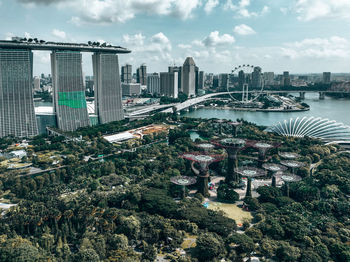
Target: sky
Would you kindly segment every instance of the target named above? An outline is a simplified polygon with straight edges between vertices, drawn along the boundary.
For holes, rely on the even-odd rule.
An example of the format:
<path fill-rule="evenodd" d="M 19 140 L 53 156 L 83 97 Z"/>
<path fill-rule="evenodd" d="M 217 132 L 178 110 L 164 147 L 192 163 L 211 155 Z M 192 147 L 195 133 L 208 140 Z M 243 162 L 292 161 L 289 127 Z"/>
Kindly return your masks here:
<path fill-rule="evenodd" d="M 192 56 L 197 66 L 207 73 L 228 73 L 237 66 L 247 64 L 260 66 L 264 72 L 273 71 L 277 74 L 287 71 L 294 73 L 316 73 L 327 71 L 338 73 L 350 72 L 350 0 L 0 0 L 0 39 L 9 39 L 13 36 L 34 37 L 48 41 L 75 42 L 100 41 L 122 46 L 130 49 L 132 53 L 119 56 L 120 65 L 127 63 L 133 64 L 133 72 L 142 63 L 146 63 L 148 73 L 166 71 L 169 65 L 182 65 L 186 57 Z M 51 73 L 49 52 L 34 52 L 34 75 Z M 85 75 L 92 75 L 91 53 L 83 53 L 83 68 Z"/>

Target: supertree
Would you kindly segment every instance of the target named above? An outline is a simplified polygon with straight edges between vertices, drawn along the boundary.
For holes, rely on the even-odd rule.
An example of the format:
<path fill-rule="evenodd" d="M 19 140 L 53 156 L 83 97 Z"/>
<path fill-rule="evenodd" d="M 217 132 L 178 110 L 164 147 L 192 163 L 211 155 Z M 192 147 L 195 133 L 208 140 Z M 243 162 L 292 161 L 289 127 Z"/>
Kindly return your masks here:
<path fill-rule="evenodd" d="M 182 187 L 182 198 L 185 198 L 186 194 L 186 189 L 185 187 L 196 183 L 196 179 L 195 177 L 181 176 L 177 176 L 175 177 L 171 177 L 170 180 L 172 183 L 178 185 Z"/>
<path fill-rule="evenodd" d="M 293 160 L 283 160 L 279 162 L 281 163 L 281 164 L 291 169 L 293 174 L 294 174 L 295 168 L 305 167 L 305 163 Z"/>
<path fill-rule="evenodd" d="M 289 196 L 289 183 L 293 182 L 297 182 L 302 180 L 303 179 L 299 176 L 294 174 L 289 173 L 285 173 L 281 172 L 281 173 L 275 175 L 275 177 L 277 177 L 284 181 L 285 185 L 285 193 L 288 198 Z"/>
<path fill-rule="evenodd" d="M 286 171 L 287 169 L 287 167 L 279 164 L 270 163 L 266 163 L 262 165 L 263 168 L 268 171 L 269 175 L 273 176 L 275 174 L 278 172 Z"/>
<path fill-rule="evenodd" d="M 233 182 L 238 183 L 240 182 L 239 177 L 234 171 L 234 170 L 237 165 L 237 155 L 240 150 L 244 149 L 247 145 L 247 141 L 243 139 L 235 138 L 224 138 L 224 139 L 212 141 L 212 143 L 218 147 L 223 148 L 225 149 L 228 155 L 227 168 L 227 172 L 225 180 L 226 184 L 227 183 Z"/>
<path fill-rule="evenodd" d="M 223 159 L 223 155 L 210 154 L 206 154 L 195 152 L 191 153 L 185 153 L 179 156 L 181 157 L 190 161 L 191 161 L 191 168 L 192 170 L 198 177 L 197 183 L 198 187 L 198 192 L 202 194 L 202 195 L 206 197 L 209 196 L 208 181 L 209 183 L 209 165 L 215 162 L 221 161 Z M 199 163 L 199 168 L 195 167 L 195 163 Z"/>
<path fill-rule="evenodd" d="M 233 122 L 229 122 L 228 124 L 232 127 L 233 131 L 232 135 L 235 137 L 237 137 L 237 134 L 239 130 L 242 125 L 242 123 L 240 122 L 235 121 Z"/>
<path fill-rule="evenodd" d="M 300 156 L 299 154 L 292 152 L 279 152 L 278 155 L 283 158 L 285 159 L 292 160 L 299 158 Z"/>
<path fill-rule="evenodd" d="M 207 143 L 199 143 L 201 144 L 196 144 L 196 148 L 197 147 L 202 150 L 206 152 L 213 150 L 215 147 L 213 144 Z"/>
<path fill-rule="evenodd" d="M 252 178 L 263 176 L 267 175 L 263 169 L 261 169 L 253 167 L 240 167 L 235 169 L 235 172 L 243 177 L 245 177 L 249 180 L 247 182 L 246 197 L 250 197 L 252 196 L 251 189 L 251 182 Z"/>
<path fill-rule="evenodd" d="M 253 144 L 252 142 L 252 147 L 253 147 L 259 150 L 259 167 L 262 167 L 262 164 L 268 160 L 266 157 L 267 153 L 270 149 L 275 148 L 279 146 L 280 145 L 276 143 L 258 142 L 254 142 Z"/>

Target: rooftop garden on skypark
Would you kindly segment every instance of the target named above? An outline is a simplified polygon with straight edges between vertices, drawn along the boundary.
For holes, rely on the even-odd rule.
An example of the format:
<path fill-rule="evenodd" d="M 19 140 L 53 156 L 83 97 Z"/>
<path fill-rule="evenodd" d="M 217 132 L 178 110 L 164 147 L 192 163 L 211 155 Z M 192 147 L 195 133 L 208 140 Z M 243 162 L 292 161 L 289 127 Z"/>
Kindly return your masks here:
<path fill-rule="evenodd" d="M 0 138 L 0 158 L 21 146 L 28 154 L 15 163 L 31 163 L 34 169 L 42 172 L 32 175 L 19 170 L 10 170 L 0 165 L 0 208 L 15 204 L 12 208 L 7 209 L 0 220 L 0 257 L 11 258 L 19 253 L 32 261 L 48 260 L 80 261 L 87 256 L 98 261 L 152 261 L 157 255 L 173 261 L 180 261 L 179 251 L 189 261 L 214 261 L 219 258 L 228 261 L 242 261 L 252 256 L 277 261 L 349 261 L 349 233 L 350 155 L 337 146 L 329 145 L 310 138 L 285 137 L 263 131 L 263 127 L 243 122 L 237 137 L 225 127 L 220 135 L 214 131 L 213 120 L 174 118 L 170 115 L 158 115 L 146 120 L 109 124 L 95 128 L 78 130 L 82 137 L 82 141 L 72 141 L 54 137 L 38 136 L 24 143 L 14 138 Z M 104 140 L 103 136 L 109 132 L 119 132 L 146 125 L 150 122 L 168 124 L 171 119 L 171 127 L 167 138 L 154 143 L 148 138 L 141 138 L 138 147 L 123 149 Z M 238 182 L 227 181 L 229 153 L 226 149 L 210 142 L 237 138 L 248 142 L 237 153 L 232 171 Z M 280 148 L 272 148 L 266 152 L 266 162 L 259 168 L 259 149 L 252 146 L 257 143 L 280 144 Z M 193 142 L 190 138 L 190 130 L 206 130 L 211 135 L 206 142 Z M 52 154 L 60 157 L 60 162 L 53 168 L 50 163 Z M 297 161 L 303 165 L 287 167 L 285 161 Z M 207 187 L 209 195 L 203 196 L 203 186 Z M 93 155 L 105 155 L 99 159 Z"/>

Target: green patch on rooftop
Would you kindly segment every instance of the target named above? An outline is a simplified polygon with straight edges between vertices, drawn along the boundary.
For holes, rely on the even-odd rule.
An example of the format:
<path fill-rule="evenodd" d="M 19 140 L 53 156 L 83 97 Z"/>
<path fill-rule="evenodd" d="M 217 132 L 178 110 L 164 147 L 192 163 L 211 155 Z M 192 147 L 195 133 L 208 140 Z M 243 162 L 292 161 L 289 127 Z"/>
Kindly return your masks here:
<path fill-rule="evenodd" d="M 58 105 L 63 105 L 72 108 L 85 108 L 87 107 L 85 98 L 85 94 L 84 91 L 73 91 L 71 92 L 58 92 L 58 97 L 59 95 L 58 101 Z"/>

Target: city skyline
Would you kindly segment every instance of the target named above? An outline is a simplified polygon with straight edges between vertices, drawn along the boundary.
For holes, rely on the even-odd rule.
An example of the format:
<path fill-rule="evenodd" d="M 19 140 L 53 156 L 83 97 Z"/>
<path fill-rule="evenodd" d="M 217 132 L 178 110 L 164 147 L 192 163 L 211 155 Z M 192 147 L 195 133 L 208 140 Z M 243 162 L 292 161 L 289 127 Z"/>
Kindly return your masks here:
<path fill-rule="evenodd" d="M 69 42 L 105 41 L 131 49 L 132 53 L 120 58 L 120 66 L 129 63 L 136 67 L 145 62 L 150 73 L 165 71 L 168 66 L 175 64 L 180 67 L 187 56 L 193 57 L 199 67 L 206 72 L 221 73 L 229 73 L 235 65 L 247 63 L 261 66 L 263 72 L 272 71 L 281 74 L 284 70 L 292 73 L 320 73 L 328 70 L 334 73 L 349 72 L 346 58 L 350 57 L 350 33 L 345 29 L 349 18 L 350 3 L 346 1 L 335 1 L 313 0 L 288 2 L 267 0 L 262 3 L 256 0 L 223 1 L 213 0 L 194 1 L 152 0 L 142 1 L 134 0 L 126 2 L 115 0 L 102 1 L 90 0 L 63 1 L 21 0 L 9 2 L 0 0 L 0 12 L 4 22 L 0 26 L 4 38 L 15 36 L 31 36 L 46 40 Z M 49 54 L 42 52 L 34 52 L 34 76 L 43 73 L 50 73 L 50 63 Z M 92 75 L 91 59 L 83 53 L 83 69 L 85 75 Z M 15 9 L 17 16 L 12 16 Z"/>

